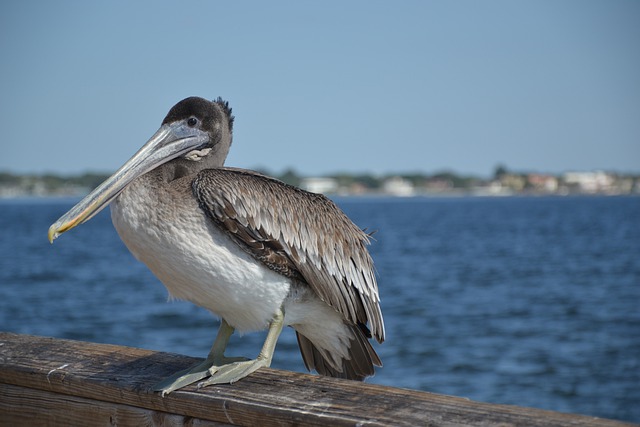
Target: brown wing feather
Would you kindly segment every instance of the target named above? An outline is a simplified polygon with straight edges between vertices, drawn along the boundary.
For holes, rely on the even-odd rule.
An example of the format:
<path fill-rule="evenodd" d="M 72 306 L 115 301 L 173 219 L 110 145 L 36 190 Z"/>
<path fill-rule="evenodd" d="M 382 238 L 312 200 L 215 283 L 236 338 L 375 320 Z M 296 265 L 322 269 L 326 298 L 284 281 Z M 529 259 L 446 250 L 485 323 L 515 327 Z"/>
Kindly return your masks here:
<path fill-rule="evenodd" d="M 378 290 L 372 260 L 366 248 L 369 243 L 368 235 L 360 229 L 330 200 L 325 196 L 305 191 L 252 171 L 230 168 L 202 170 L 192 182 L 192 189 L 201 207 L 209 217 L 239 243 L 243 249 L 278 273 L 307 283 L 323 301 L 335 308 L 349 321 L 355 324 L 369 324 L 373 335 L 381 343 L 384 339 L 384 326 L 380 308 Z"/>

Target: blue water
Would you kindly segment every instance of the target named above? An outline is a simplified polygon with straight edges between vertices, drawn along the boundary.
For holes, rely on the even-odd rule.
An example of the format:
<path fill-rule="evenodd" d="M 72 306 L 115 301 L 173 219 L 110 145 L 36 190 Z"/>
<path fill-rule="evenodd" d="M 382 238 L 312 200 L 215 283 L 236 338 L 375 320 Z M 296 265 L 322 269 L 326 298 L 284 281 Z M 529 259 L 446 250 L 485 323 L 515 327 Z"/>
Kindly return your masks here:
<path fill-rule="evenodd" d="M 640 422 L 640 198 L 608 197 L 568 198 L 489 198 L 337 199 L 338 204 L 363 228 L 377 231 L 371 251 L 377 266 L 388 340 L 376 347 L 385 363 L 371 382 L 459 396 L 486 402 L 513 404 Z M 209 351 L 218 323 L 208 312 L 184 302 L 168 302 L 164 287 L 127 252 L 111 225 L 108 210 L 51 244 L 46 241 L 47 228 L 76 200 L 0 200 L 0 330 L 142 347 L 203 357 Z M 288 329 L 279 340 L 273 367 L 304 371 L 294 334 Z M 233 339 L 228 353 L 255 357 L 265 335 L 257 333 Z"/>

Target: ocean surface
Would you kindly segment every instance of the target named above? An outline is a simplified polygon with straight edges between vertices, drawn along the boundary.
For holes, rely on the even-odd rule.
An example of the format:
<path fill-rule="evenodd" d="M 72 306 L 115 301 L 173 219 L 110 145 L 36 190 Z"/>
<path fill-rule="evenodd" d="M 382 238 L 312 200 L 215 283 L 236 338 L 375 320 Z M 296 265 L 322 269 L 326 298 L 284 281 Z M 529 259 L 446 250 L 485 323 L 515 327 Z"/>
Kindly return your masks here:
<path fill-rule="evenodd" d="M 640 197 L 551 197 L 461 198 L 336 198 L 337 202 L 360 227 L 377 231 L 371 252 L 376 264 L 388 339 L 376 347 L 385 365 L 370 382 L 470 398 L 479 401 L 519 405 L 640 422 Z M 209 312 L 180 300 L 168 302 L 166 289 L 128 253 L 112 226 L 108 209 L 50 245 L 47 240 L 47 227 L 77 201 L 70 199 L 0 200 L 0 330 L 131 346 L 205 357 L 212 343 L 219 323 Z M 285 330 L 276 350 L 273 367 L 304 372 L 293 331 Z M 233 338 L 227 354 L 256 357 L 265 334 L 255 333 Z"/>

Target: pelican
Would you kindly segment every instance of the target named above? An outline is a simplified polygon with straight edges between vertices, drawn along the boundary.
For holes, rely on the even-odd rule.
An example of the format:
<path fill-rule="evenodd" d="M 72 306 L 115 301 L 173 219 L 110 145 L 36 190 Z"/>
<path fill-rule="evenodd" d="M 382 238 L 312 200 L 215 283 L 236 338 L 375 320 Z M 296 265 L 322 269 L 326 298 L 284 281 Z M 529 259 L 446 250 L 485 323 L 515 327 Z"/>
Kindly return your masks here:
<path fill-rule="evenodd" d="M 234 118 L 228 103 L 219 98 L 213 101 L 191 96 L 179 102 L 170 109 L 157 132 L 117 171 L 49 227 L 48 236 L 51 243 L 61 234 L 89 220 L 106 206 L 110 204 L 112 221 L 120 237 L 133 255 L 147 266 L 175 298 L 189 301 L 208 310 L 221 319 L 220 328 L 206 360 L 157 383 L 153 389 L 163 395 L 194 383 L 203 386 L 236 382 L 262 367 L 270 366 L 277 340 L 284 326 L 294 327 L 303 360 L 307 369 L 323 375 L 361 381 L 374 374 L 374 366 L 383 366 L 369 339 L 374 338 L 382 344 L 385 334 L 377 284 L 372 260 L 367 250 L 369 235 L 359 228 L 331 201 L 322 195 L 311 193 L 250 170 L 223 167 L 231 145 Z M 256 360 L 225 356 L 226 345 L 234 331 L 248 332 L 268 329 L 268 333 Z"/>

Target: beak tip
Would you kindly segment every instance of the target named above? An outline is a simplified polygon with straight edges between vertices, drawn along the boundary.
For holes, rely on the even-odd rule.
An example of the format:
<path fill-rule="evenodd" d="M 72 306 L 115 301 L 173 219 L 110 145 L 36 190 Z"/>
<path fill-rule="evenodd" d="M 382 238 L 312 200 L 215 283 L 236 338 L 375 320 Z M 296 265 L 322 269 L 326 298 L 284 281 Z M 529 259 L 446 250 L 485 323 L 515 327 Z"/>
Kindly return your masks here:
<path fill-rule="evenodd" d="M 54 240 L 60 235 L 56 232 L 56 229 L 53 224 L 49 229 L 48 232 L 48 239 L 51 244 L 53 244 Z"/>

